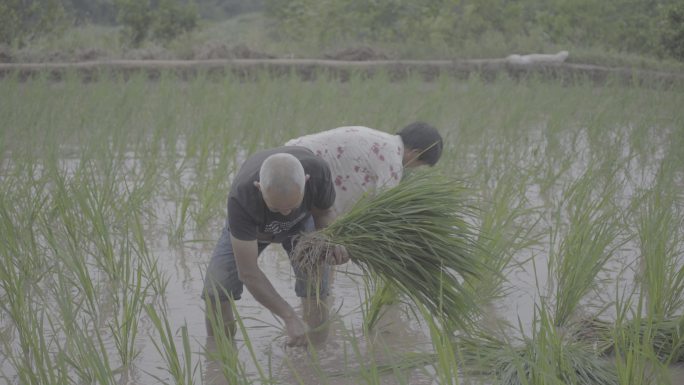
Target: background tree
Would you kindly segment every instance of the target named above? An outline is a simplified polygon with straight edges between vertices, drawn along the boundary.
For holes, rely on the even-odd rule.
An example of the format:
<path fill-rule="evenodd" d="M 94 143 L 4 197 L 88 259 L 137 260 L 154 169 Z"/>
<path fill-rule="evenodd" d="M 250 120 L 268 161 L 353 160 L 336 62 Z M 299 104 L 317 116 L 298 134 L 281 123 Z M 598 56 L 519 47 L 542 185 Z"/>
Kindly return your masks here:
<path fill-rule="evenodd" d="M 117 19 L 124 27 L 122 33 L 125 40 L 135 47 L 140 46 L 144 40 L 150 37 L 162 42 L 167 42 L 183 33 L 191 31 L 197 27 L 198 15 L 194 3 L 183 3 L 179 0 L 116 0 L 118 15 Z"/>
<path fill-rule="evenodd" d="M 64 7 L 67 13 L 75 24 L 83 24 L 88 23 L 112 25 L 116 23 L 116 8 L 114 0 L 64 0 Z"/>
<path fill-rule="evenodd" d="M 368 41 L 403 42 L 408 39 L 434 43 L 446 43 L 453 47 L 466 42 L 477 42 L 486 35 L 494 35 L 507 44 L 517 38 L 532 37 L 549 45 L 599 47 L 617 51 L 656 55 L 665 50 L 676 57 L 680 46 L 684 45 L 682 37 L 684 6 L 680 0 L 615 0 L 611 1 L 579 0 L 344 0 L 329 1 L 309 0 L 265 0 L 266 15 L 276 21 L 282 36 L 289 39 L 308 39 L 323 45 L 347 41 Z"/>
<path fill-rule="evenodd" d="M 66 21 L 64 8 L 60 0 L 3 0 L 0 4 L 0 43 L 22 46 L 27 41 L 35 37 L 53 32 L 58 29 L 66 26 Z"/>
<path fill-rule="evenodd" d="M 684 61 L 684 4 L 673 4 L 664 11 L 665 15 L 661 35 L 661 41 L 666 54 L 681 61 Z"/>

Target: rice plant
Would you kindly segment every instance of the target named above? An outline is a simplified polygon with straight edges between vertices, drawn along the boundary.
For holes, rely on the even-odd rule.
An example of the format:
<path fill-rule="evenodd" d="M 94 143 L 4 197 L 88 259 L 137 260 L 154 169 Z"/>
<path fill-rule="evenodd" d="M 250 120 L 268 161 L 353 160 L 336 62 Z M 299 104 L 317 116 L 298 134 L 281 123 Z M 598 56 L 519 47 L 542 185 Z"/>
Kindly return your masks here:
<path fill-rule="evenodd" d="M 684 258 L 681 254 L 684 250 L 684 238 L 680 230 L 684 225 L 684 217 L 674 195 L 672 188 L 660 188 L 647 191 L 642 199 L 635 200 L 636 217 L 642 265 L 640 279 L 648 297 L 648 312 L 657 320 L 664 320 L 681 314 L 684 304 Z"/>
<path fill-rule="evenodd" d="M 143 275 L 143 268 L 142 264 L 135 263 L 130 255 L 125 256 L 122 287 L 114 292 L 114 302 L 116 309 L 119 309 L 109 325 L 112 337 L 115 341 L 117 349 L 123 366 L 127 366 L 131 365 L 139 353 L 139 348 L 135 346 L 135 342 L 138 336 L 138 321 L 143 310 L 143 304 L 148 295 L 149 284 L 145 282 Z"/>
<path fill-rule="evenodd" d="M 164 306 L 160 314 L 152 305 L 145 305 L 146 314 L 149 316 L 157 331 L 159 336 L 159 341 L 153 340 L 155 346 L 167 365 L 165 369 L 170 376 L 170 382 L 163 378 L 156 375 L 152 376 L 162 384 L 191 385 L 195 383 L 195 377 L 198 367 L 198 363 L 193 363 L 193 354 L 191 350 L 187 326 L 185 325 L 180 328 L 180 337 L 181 345 L 177 346 L 175 334 L 171 327 Z"/>
<path fill-rule="evenodd" d="M 226 329 L 223 325 L 223 318 L 221 314 L 221 308 L 219 305 L 216 310 L 208 315 L 208 319 L 214 332 L 212 344 L 214 349 L 205 351 L 206 359 L 216 361 L 220 366 L 220 370 L 223 377 L 229 384 L 250 384 L 251 382 L 242 362 L 240 362 L 235 336 L 226 335 Z M 241 332 L 246 333 L 235 303 L 231 300 L 231 308 L 237 324 L 241 327 Z"/>
<path fill-rule="evenodd" d="M 530 180 L 524 173 L 507 172 L 496 181 L 496 185 L 492 187 L 488 185 L 483 188 L 479 210 L 477 243 L 483 246 L 477 249 L 478 257 L 487 267 L 480 278 L 466 281 L 467 285 L 478 298 L 478 303 L 485 306 L 505 296 L 507 291 L 506 284 L 506 272 L 513 268 L 520 263 L 514 259 L 521 251 L 528 250 L 541 243 L 541 236 L 538 226 L 541 219 L 537 208 L 533 207 L 524 195 L 525 189 L 524 184 Z"/>
<path fill-rule="evenodd" d="M 564 208 L 566 212 L 569 227 L 558 243 L 557 254 L 551 256 L 551 264 L 556 280 L 554 321 L 557 326 L 563 326 L 569 323 L 581 301 L 598 283 L 596 279 L 597 275 L 625 241 L 619 238 L 621 231 L 619 212 L 613 204 L 615 184 L 608 184 L 606 189 L 601 189 L 601 182 L 605 181 L 606 175 L 595 174 L 590 169 L 567 189 Z M 560 222 L 552 235 L 556 239 Z"/>
<path fill-rule="evenodd" d="M 493 379 L 495 384 L 510 385 L 518 385 L 527 384 L 531 385 L 564 384 L 591 385 L 617 385 L 618 381 L 615 367 L 609 360 L 600 358 L 591 347 L 582 342 L 578 342 L 566 337 L 554 323 L 548 310 L 543 306 L 538 308 L 536 320 L 531 336 L 527 338 L 509 340 L 489 331 L 460 336 L 456 340 L 456 346 L 465 366 L 465 372 L 472 376 Z"/>

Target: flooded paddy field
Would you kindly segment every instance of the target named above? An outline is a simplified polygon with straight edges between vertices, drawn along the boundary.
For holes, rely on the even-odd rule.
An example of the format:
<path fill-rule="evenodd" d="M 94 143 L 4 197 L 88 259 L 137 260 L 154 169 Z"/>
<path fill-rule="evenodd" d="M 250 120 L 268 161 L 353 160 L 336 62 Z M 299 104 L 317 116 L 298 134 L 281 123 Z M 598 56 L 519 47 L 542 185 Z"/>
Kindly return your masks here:
<path fill-rule="evenodd" d="M 474 77 L 466 81 L 445 77 L 426 83 L 416 76 L 397 83 L 386 77 L 304 81 L 294 77 L 259 77 L 250 82 L 231 77 L 179 80 L 170 74 L 153 81 L 142 78 L 81 83 L 77 78 L 54 82 L 39 78 L 23 82 L 8 76 L 0 82 L 0 371 L 0 379 L 10 384 L 251 384 L 440 384 L 585 383 L 561 367 L 573 357 L 594 357 L 610 375 L 614 384 L 682 384 L 684 356 L 681 333 L 684 298 L 684 89 L 582 83 L 562 85 L 533 79 L 484 81 Z M 360 124 L 392 133 L 415 119 L 434 124 L 445 138 L 445 151 L 435 170 L 466 182 L 479 209 L 476 224 L 491 274 L 473 285 L 480 310 L 473 328 L 446 333 L 405 298 L 386 308 L 378 324 L 369 331 L 365 319 L 376 288 L 367 284 L 359 267 L 351 263 L 337 267 L 329 300 L 329 322 L 309 348 L 286 348 L 281 322 L 246 293 L 235 304 L 240 323 L 235 342 L 206 337 L 202 299 L 203 276 L 226 215 L 226 200 L 232 176 L 247 155 L 259 149 L 277 146 L 294 137 L 340 126 Z M 259 258 L 259 264 L 279 293 L 302 313 L 294 291 L 294 275 L 282 247 L 273 244 Z"/>

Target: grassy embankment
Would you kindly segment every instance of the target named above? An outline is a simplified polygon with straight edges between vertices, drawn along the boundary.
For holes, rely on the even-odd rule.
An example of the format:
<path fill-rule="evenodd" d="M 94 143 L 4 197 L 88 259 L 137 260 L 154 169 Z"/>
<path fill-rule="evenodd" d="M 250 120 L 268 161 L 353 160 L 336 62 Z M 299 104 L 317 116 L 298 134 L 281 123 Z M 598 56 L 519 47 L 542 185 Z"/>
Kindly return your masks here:
<path fill-rule="evenodd" d="M 593 45 L 581 46 L 556 45 L 548 42 L 541 36 L 502 36 L 494 33 L 484 34 L 478 40 L 466 41 L 457 44 L 410 42 L 339 41 L 333 44 L 322 45 L 316 41 L 315 36 L 303 36 L 299 39 L 282 39 L 269 20 L 259 13 L 240 15 L 224 21 L 203 21 L 198 29 L 189 34 L 183 35 L 164 45 L 153 41 L 145 41 L 140 48 L 129 48 L 121 38 L 120 27 L 95 25 L 85 25 L 69 29 L 62 35 L 42 37 L 32 41 L 23 48 L 12 48 L 9 52 L 14 62 L 72 61 L 119 59 L 181 59 L 239 58 L 251 53 L 267 54 L 280 58 L 323 58 L 329 55 L 334 55 L 347 48 L 369 47 L 376 53 L 376 58 L 401 59 L 451 59 L 502 58 L 515 53 L 554 53 L 564 50 L 571 52 L 567 62 L 620 67 L 644 68 L 677 72 L 684 72 L 684 64 L 671 60 L 665 60 L 617 51 L 610 47 Z M 248 51 L 235 48 L 239 46 L 248 47 Z"/>

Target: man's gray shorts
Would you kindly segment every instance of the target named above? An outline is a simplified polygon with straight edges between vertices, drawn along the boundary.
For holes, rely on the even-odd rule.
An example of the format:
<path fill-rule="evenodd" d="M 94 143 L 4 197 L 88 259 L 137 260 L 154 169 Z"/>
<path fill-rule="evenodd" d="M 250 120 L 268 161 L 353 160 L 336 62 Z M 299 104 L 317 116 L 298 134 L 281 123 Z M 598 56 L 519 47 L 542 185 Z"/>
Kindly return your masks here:
<path fill-rule="evenodd" d="M 228 301 L 228 294 L 235 300 L 240 299 L 243 291 L 243 284 L 239 279 L 234 255 L 230 237 L 230 231 L 226 222 L 219 240 L 215 248 L 205 276 L 202 298 L 208 295 L 212 297 L 218 296 L 220 301 Z M 291 261 L 296 278 L 295 285 L 295 293 L 299 297 L 319 296 L 324 299 L 328 293 L 328 284 L 329 266 L 323 266 L 321 277 L 308 277 L 306 273 L 297 268 Z M 309 216 L 291 230 L 289 235 L 280 243 L 290 257 L 296 243 L 293 237 L 303 232 L 312 232 L 315 228 L 313 218 Z M 265 242 L 258 242 L 258 255 L 271 243 Z M 315 286 L 317 281 L 320 284 L 317 291 Z"/>

